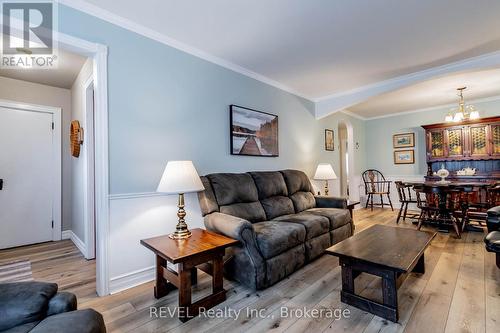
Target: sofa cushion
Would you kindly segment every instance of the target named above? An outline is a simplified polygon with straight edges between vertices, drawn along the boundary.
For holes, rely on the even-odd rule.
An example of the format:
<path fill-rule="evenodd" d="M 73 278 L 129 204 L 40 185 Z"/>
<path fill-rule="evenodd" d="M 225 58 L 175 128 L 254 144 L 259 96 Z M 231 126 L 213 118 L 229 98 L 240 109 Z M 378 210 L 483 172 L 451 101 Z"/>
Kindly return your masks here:
<path fill-rule="evenodd" d="M 218 211 L 219 211 L 219 206 L 216 199 L 212 186 L 208 178 L 202 175 L 200 178 L 205 189 L 202 191 L 198 192 L 198 197 L 202 214 L 202 216 Z"/>
<path fill-rule="evenodd" d="M 299 191 L 312 192 L 313 189 L 309 179 L 305 173 L 301 171 L 297 170 L 283 170 L 281 172 L 285 181 L 287 188 L 289 196 Z"/>
<path fill-rule="evenodd" d="M 493 231 L 489 233 L 488 233 L 484 240 L 484 241 L 486 245 L 486 249 L 491 252 L 493 252 L 500 253 L 500 231 Z"/>
<path fill-rule="evenodd" d="M 314 208 L 316 203 L 314 196 L 311 192 L 308 192 L 300 191 L 291 195 L 290 198 L 292 200 L 294 207 L 296 213 L 298 213 L 311 208 Z"/>
<path fill-rule="evenodd" d="M 331 231 L 351 222 L 351 217 L 349 211 L 345 209 L 331 208 L 313 208 L 306 211 L 307 212 L 319 215 L 326 217 L 330 220 L 330 225 Z"/>
<path fill-rule="evenodd" d="M 294 214 L 294 206 L 292 201 L 288 197 L 282 196 L 274 196 L 260 201 L 265 212 L 268 220 L 274 219 L 276 217 L 283 215 L 290 214 Z"/>
<path fill-rule="evenodd" d="M 287 188 L 282 174 L 278 171 L 273 172 L 250 172 L 251 175 L 255 182 L 258 191 L 258 195 L 260 200 L 275 196 L 287 196 L 288 194 Z"/>
<path fill-rule="evenodd" d="M 262 206 L 260 202 L 256 201 L 257 202 L 245 203 L 236 203 L 231 205 L 221 206 L 219 211 L 224 214 L 232 215 L 246 220 L 252 222 L 257 222 L 266 220 L 266 215 Z"/>
<path fill-rule="evenodd" d="M 276 221 L 282 221 L 301 224 L 305 227 L 306 231 L 306 239 L 308 240 L 315 237 L 329 232 L 330 228 L 330 223 L 328 218 L 323 216 L 306 212 L 302 212 L 302 213 L 280 216 L 274 219 Z"/>
<path fill-rule="evenodd" d="M 35 321 L 38 321 L 44 318 L 48 307 L 49 300 L 56 294 L 58 287 L 56 283 L 30 282 L 17 282 L 13 283 L 4 283 L 0 284 L 0 331 L 16 326 Z"/>
<path fill-rule="evenodd" d="M 300 244 L 304 243 L 306 232 L 304 226 L 296 223 L 292 223 L 277 221 L 266 221 L 253 224 L 257 245 L 262 255 L 266 259 L 271 258 L 283 252 Z"/>
<path fill-rule="evenodd" d="M 252 177 L 246 173 L 242 174 L 220 173 L 208 175 L 206 176 L 210 181 L 219 206 L 232 205 L 230 204 L 239 203 L 254 202 L 258 201 L 258 192 Z"/>
<path fill-rule="evenodd" d="M 85 310 L 72 311 L 51 316 L 40 322 L 31 332 L 34 333 L 52 333 L 56 332 L 73 333 L 105 333 L 106 331 L 105 323 L 101 314 L 92 309 L 83 309 Z"/>

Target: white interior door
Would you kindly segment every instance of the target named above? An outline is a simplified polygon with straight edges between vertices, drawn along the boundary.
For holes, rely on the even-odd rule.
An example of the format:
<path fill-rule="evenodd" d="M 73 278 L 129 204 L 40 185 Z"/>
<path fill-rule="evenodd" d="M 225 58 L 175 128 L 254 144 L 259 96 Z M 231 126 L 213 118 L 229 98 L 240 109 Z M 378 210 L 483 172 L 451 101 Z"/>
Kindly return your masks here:
<path fill-rule="evenodd" d="M 5 248 L 53 240 L 53 229 L 54 171 L 54 133 L 52 128 L 53 114 L 49 113 L 29 111 L 0 107 L 0 179 L 3 179 L 3 187 L 0 191 L 0 248 Z"/>

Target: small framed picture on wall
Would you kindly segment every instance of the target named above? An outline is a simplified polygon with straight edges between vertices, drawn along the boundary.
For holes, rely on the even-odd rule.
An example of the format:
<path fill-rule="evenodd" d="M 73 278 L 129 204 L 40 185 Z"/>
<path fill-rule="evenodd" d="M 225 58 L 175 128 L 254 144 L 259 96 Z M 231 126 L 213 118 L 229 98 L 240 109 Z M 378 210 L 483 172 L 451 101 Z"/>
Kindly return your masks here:
<path fill-rule="evenodd" d="M 401 134 L 397 134 L 393 135 L 393 148 L 401 148 L 414 147 L 415 145 L 415 134 L 413 133 L 403 133 Z"/>
<path fill-rule="evenodd" d="M 330 129 L 325 129 L 325 150 L 328 151 L 334 151 L 334 131 Z"/>
<path fill-rule="evenodd" d="M 394 164 L 414 164 L 415 162 L 414 155 L 414 151 L 413 149 L 411 150 L 404 150 L 394 151 Z"/>

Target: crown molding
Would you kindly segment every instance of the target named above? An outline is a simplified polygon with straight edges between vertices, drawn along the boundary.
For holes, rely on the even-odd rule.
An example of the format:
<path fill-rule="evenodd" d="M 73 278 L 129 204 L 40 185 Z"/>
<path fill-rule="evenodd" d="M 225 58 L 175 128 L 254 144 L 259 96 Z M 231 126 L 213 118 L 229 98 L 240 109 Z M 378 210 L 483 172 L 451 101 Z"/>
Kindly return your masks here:
<path fill-rule="evenodd" d="M 424 108 L 410 110 L 384 115 L 377 116 L 373 117 L 364 117 L 364 120 L 373 120 L 394 117 L 404 115 L 433 111 L 457 106 L 457 103 L 448 103 L 450 104 L 445 104 Z M 468 99 L 467 104 L 476 104 L 483 103 L 500 100 L 500 95 L 493 96 L 484 98 L 469 100 Z"/>
<path fill-rule="evenodd" d="M 340 110 L 339 112 L 343 113 L 349 116 L 362 120 L 366 120 L 369 119 L 365 117 L 352 112 L 348 110 Z"/>
<path fill-rule="evenodd" d="M 500 51 L 482 55 L 431 68 L 348 90 L 317 98 L 302 94 L 288 86 L 265 76 L 181 42 L 166 35 L 94 5 L 81 0 L 55 0 L 59 3 L 93 16 L 120 27 L 207 61 L 297 96 L 315 103 L 315 118 L 320 119 L 337 112 L 342 112 L 350 116 L 363 120 L 376 119 L 380 117 L 367 118 L 351 112 L 346 109 L 369 98 L 438 76 L 466 70 L 470 70 L 500 66 Z M 390 117 L 397 114 L 384 115 Z"/>
<path fill-rule="evenodd" d="M 354 89 L 315 99 L 315 104 L 316 118 L 322 118 L 327 115 L 343 110 L 370 98 L 387 92 L 395 90 L 442 75 L 450 74 L 467 70 L 475 70 L 496 67 L 500 66 L 500 51 L 494 52 L 474 57 L 435 67 L 386 80 L 363 86 Z"/>
<path fill-rule="evenodd" d="M 144 26 L 133 21 L 103 9 L 99 7 L 81 0 L 58 0 L 57 2 L 98 18 L 115 25 L 166 45 L 220 66 L 269 85 L 312 102 L 314 102 L 313 98 L 300 93 L 293 89 L 279 82 L 265 76 L 233 63 L 181 42 L 157 31 Z"/>

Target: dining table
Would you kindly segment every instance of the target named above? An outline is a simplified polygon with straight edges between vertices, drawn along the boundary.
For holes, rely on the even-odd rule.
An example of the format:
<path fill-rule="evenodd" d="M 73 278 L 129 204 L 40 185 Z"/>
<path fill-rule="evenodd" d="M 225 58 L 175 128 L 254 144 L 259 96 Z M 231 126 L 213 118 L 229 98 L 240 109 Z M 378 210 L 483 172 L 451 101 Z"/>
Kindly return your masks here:
<path fill-rule="evenodd" d="M 449 232 L 449 223 L 445 223 L 453 219 L 452 212 L 447 206 L 448 196 L 451 192 L 468 189 L 470 192 L 474 189 L 484 190 L 492 185 L 490 182 L 475 182 L 469 181 L 465 182 L 461 181 L 408 181 L 403 183 L 408 186 L 422 186 L 431 188 L 433 193 L 438 197 L 438 215 L 436 218 L 438 222 L 438 230 L 442 232 Z M 455 230 L 460 238 L 460 232 L 456 229 Z"/>

